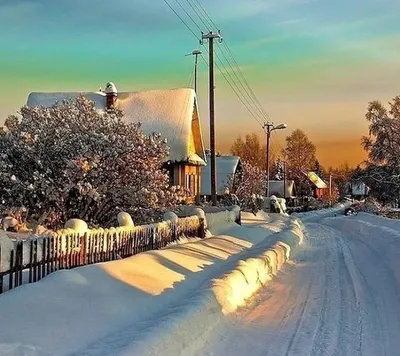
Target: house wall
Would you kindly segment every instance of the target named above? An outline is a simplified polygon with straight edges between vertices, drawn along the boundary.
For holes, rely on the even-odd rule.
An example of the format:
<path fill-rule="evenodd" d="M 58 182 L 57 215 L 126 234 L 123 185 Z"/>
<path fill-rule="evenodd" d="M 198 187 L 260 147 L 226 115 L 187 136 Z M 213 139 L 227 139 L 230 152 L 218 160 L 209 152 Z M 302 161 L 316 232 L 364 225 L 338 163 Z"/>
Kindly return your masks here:
<path fill-rule="evenodd" d="M 320 198 L 324 197 L 324 196 L 329 194 L 328 189 L 316 188 L 315 187 L 314 194 L 315 198 L 319 199 Z"/>
<path fill-rule="evenodd" d="M 174 185 L 179 185 L 185 188 L 190 191 L 191 198 L 195 198 L 199 194 L 201 181 L 200 182 L 201 170 L 201 166 L 196 166 L 184 164 L 175 164 L 173 171 L 173 178 L 172 180 Z"/>

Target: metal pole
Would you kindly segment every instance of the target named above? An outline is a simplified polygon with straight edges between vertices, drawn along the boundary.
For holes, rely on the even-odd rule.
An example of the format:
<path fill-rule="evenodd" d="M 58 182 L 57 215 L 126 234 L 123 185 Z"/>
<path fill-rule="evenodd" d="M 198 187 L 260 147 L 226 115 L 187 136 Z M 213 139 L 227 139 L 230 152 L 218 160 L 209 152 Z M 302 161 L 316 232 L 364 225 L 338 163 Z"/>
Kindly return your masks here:
<path fill-rule="evenodd" d="M 196 52 L 195 57 L 195 65 L 194 72 L 195 70 L 194 86 L 195 93 L 197 94 L 197 75 L 198 59 L 198 55 Z"/>
<path fill-rule="evenodd" d="M 287 162 L 283 161 L 283 167 L 284 183 L 284 197 L 286 200 L 286 163 Z"/>
<path fill-rule="evenodd" d="M 266 147 L 266 181 L 266 197 L 270 196 L 269 195 L 269 186 L 270 168 L 270 164 L 269 160 L 270 152 L 270 136 L 271 134 L 270 125 L 267 124 L 266 129 L 267 127 L 267 131 L 266 140 L 267 138 Z"/>
<path fill-rule="evenodd" d="M 331 207 L 332 199 L 332 174 L 330 174 L 329 181 L 329 204 Z"/>

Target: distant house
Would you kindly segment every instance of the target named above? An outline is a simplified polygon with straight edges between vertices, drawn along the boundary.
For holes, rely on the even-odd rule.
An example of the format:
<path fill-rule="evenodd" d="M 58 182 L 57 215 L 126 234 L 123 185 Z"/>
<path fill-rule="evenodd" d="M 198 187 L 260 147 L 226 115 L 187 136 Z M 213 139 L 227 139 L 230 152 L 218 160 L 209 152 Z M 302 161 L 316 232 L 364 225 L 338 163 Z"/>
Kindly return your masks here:
<path fill-rule="evenodd" d="M 274 195 L 279 198 L 294 198 L 296 195 L 295 189 L 295 185 L 293 180 L 285 180 L 287 181 L 279 180 L 270 180 L 269 183 L 269 196 Z"/>
<path fill-rule="evenodd" d="M 75 98 L 80 94 L 95 103 L 97 109 L 102 110 L 115 106 L 123 111 L 127 122 L 138 122 L 142 123 L 142 129 L 145 134 L 160 133 L 166 139 L 170 149 L 170 154 L 165 163 L 165 168 L 169 171 L 171 184 L 179 185 L 188 189 L 194 197 L 200 192 L 201 179 L 201 168 L 206 165 L 206 159 L 200 125 L 198 107 L 196 95 L 193 89 L 156 90 L 140 92 L 118 92 L 114 84 L 110 82 L 106 87 L 105 91 L 78 93 L 69 92 L 63 93 L 40 93 L 36 92 L 29 94 L 27 106 L 51 106 L 58 102 Z"/>
<path fill-rule="evenodd" d="M 352 198 L 359 199 L 361 199 L 366 197 L 369 195 L 370 189 L 365 183 L 361 182 L 351 182 L 349 185 L 350 191 Z"/>
<path fill-rule="evenodd" d="M 225 189 L 227 188 L 231 189 L 233 181 L 236 175 L 240 172 L 241 168 L 241 162 L 239 156 L 216 156 L 216 181 L 217 195 L 222 195 L 225 193 Z M 201 181 L 202 181 L 200 194 L 203 196 L 211 196 L 211 165 L 209 164 L 203 168 L 201 174 Z"/>
<path fill-rule="evenodd" d="M 328 194 L 328 188 L 327 184 L 315 173 L 313 172 L 309 172 L 308 171 L 307 176 L 310 181 L 314 185 L 313 190 L 313 194 L 315 198 L 319 199 Z"/>

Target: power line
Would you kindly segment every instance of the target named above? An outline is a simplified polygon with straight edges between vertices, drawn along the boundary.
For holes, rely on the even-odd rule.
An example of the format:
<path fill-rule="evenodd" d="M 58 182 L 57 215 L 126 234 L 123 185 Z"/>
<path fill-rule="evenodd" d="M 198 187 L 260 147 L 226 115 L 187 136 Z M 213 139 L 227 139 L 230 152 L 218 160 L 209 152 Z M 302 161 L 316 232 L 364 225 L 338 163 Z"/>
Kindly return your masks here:
<path fill-rule="evenodd" d="M 225 80 L 242 103 L 248 111 L 258 123 L 262 128 L 262 123 L 254 112 L 254 110 L 248 100 L 241 91 L 240 88 L 234 80 L 229 72 L 226 68 L 221 69 L 221 66 L 216 62 L 215 64 L 217 68 Z M 217 58 L 219 58 L 218 55 L 217 53 Z M 208 52 L 206 48 L 207 54 Z M 230 79 L 227 78 L 229 77 Z"/>
<path fill-rule="evenodd" d="M 200 20 L 203 24 L 207 30 L 211 31 L 212 26 L 209 26 L 209 23 L 206 23 L 206 21 L 204 21 L 203 17 L 199 15 L 198 11 L 198 7 L 196 10 L 195 5 L 196 4 L 191 4 L 193 3 L 189 0 L 186 0 L 186 1 L 192 9 L 194 13 L 198 16 Z M 215 29 L 217 29 L 216 27 Z"/>
<path fill-rule="evenodd" d="M 198 24 L 193 18 L 190 14 L 183 6 L 180 2 L 179 0 L 175 0 L 176 2 L 179 6 L 189 18 L 194 24 L 198 29 L 201 33 L 202 30 L 200 26 Z"/>
<path fill-rule="evenodd" d="M 258 115 L 262 122 L 265 118 L 263 111 L 257 106 L 257 104 L 249 93 L 238 74 L 234 67 L 231 64 L 224 51 L 221 51 L 221 53 L 231 70 L 233 74 L 234 75 L 247 96 L 246 100 L 249 104 L 250 105 L 254 105 L 255 108 Z M 217 57 L 222 63 L 222 61 L 218 55 L 217 53 Z M 244 93 L 243 96 L 245 96 Z"/>
<path fill-rule="evenodd" d="M 240 69 L 229 48 L 225 45 L 231 57 L 234 61 L 234 66 L 229 60 L 225 53 L 221 49 L 221 51 L 233 74 L 239 83 L 239 85 L 234 79 L 227 69 L 223 68 L 227 75 L 216 62 L 216 66 L 220 73 L 239 99 L 256 121 L 262 126 L 261 118 L 265 116 L 269 118 L 260 107 L 261 105 L 258 100 L 254 99 L 255 95 Z M 190 0 L 186 0 L 194 12 L 206 27 L 210 24 L 216 26 L 216 25 L 202 5 L 196 0 L 196 5 L 191 3 Z M 178 18 L 197 39 L 200 39 L 187 23 L 172 6 L 167 0 L 163 0 Z M 196 27 L 200 29 L 198 24 L 178 0 L 175 0 L 192 22 L 194 23 Z M 202 60 L 208 65 L 207 61 L 201 56 Z M 238 76 L 237 71 L 234 67 L 235 65 L 238 69 L 239 74 Z M 222 62 L 221 58 L 217 55 L 217 59 Z M 203 11 L 203 15 L 199 13 Z M 243 90 L 239 87 L 243 87 Z"/>
<path fill-rule="evenodd" d="M 239 82 L 249 97 L 254 103 L 260 113 L 270 122 L 270 117 L 261 104 L 248 82 L 236 60 L 231 50 L 226 42 L 223 42 L 223 45 L 230 57 L 233 61 L 233 67 L 232 65 L 222 50 L 221 51 L 236 77 L 238 78 Z M 193 2 L 196 6 L 197 10 L 203 13 L 202 15 L 198 12 L 191 6 L 197 15 L 201 20 L 204 24 L 203 17 L 215 28 L 219 28 L 218 27 L 206 10 L 201 4 L 198 0 L 193 0 Z M 235 66 L 236 67 L 239 77 L 234 69 Z M 190 4 L 190 0 L 185 0 Z M 242 78 L 240 80 L 239 75 Z"/>
<path fill-rule="evenodd" d="M 209 22 L 209 23 L 217 29 L 218 27 L 209 15 L 208 13 L 198 0 L 194 0 L 194 1 L 197 5 L 197 6 L 200 10 L 200 11 L 204 13 L 205 17 Z"/>
<path fill-rule="evenodd" d="M 171 5 L 167 0 L 163 0 L 167 5 L 173 12 L 178 18 L 185 26 L 194 36 L 198 41 L 200 39 L 198 35 L 196 35 L 196 34 L 190 27 L 183 19 L 179 14 Z"/>

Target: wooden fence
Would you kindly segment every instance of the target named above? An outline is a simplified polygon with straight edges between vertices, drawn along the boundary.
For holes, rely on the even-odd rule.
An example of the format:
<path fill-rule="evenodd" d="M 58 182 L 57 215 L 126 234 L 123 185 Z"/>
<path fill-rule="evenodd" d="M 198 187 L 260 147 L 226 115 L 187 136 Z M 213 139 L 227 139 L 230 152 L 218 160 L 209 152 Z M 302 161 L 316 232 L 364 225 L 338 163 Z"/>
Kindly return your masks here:
<path fill-rule="evenodd" d="M 26 283 L 32 283 L 38 281 L 49 274 L 62 269 L 70 269 L 81 266 L 129 257 L 145 251 L 159 249 L 183 237 L 205 237 L 204 220 L 195 216 L 178 219 L 176 222 L 163 222 L 152 225 L 139 226 L 127 229 L 122 227 L 117 228 L 89 230 L 85 235 L 81 236 L 75 233 L 56 233 L 52 236 L 46 237 L 38 237 L 33 239 L 16 241 L 11 251 L 2 251 L 0 246 L 0 295 L 3 291 L 12 289 Z M 2 266 L 9 266 L 2 272 Z"/>

